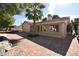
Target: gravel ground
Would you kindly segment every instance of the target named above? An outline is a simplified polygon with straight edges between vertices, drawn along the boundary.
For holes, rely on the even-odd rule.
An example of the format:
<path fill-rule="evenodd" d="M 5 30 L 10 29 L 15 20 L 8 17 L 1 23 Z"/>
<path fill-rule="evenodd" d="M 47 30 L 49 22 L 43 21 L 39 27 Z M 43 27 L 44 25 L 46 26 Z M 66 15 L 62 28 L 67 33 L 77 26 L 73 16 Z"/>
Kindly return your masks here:
<path fill-rule="evenodd" d="M 20 35 L 20 36 L 16 34 L 6 34 L 6 35 L 10 41 L 11 39 L 14 40 L 20 40 L 20 41 L 17 45 L 13 47 L 9 50 L 7 50 L 9 51 L 5 53 L 5 56 L 64 56 L 62 55 L 69 56 L 79 56 L 79 45 L 76 38 L 73 38 L 73 40 L 70 40 L 72 42 L 68 42 L 71 44 L 68 45 L 67 43 L 68 41 L 70 37 L 68 39 L 66 38 L 67 40 L 66 40 L 62 39 L 58 39 L 60 40 L 53 38 L 42 36 L 38 37 L 29 39 L 30 38 L 24 38 L 24 37 Z M 22 34 L 23 36 L 23 33 L 19 33 Z M 24 34 L 25 36 L 25 33 Z"/>

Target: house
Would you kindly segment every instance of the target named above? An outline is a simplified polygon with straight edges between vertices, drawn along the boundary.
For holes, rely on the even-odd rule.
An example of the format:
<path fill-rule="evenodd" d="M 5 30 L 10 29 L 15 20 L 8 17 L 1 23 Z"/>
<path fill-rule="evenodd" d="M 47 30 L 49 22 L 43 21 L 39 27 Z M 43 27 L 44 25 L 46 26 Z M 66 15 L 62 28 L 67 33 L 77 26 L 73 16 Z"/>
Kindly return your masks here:
<path fill-rule="evenodd" d="M 37 22 L 35 25 L 32 23 L 25 21 L 22 25 L 22 27 L 23 31 L 27 32 L 34 33 L 47 36 L 53 37 L 64 38 L 65 37 L 67 33 L 66 28 L 67 30 L 67 26 L 70 21 L 70 18 L 68 17 L 62 17 L 64 18 L 59 18 L 45 21 L 41 22 Z"/>
<path fill-rule="evenodd" d="M 20 25 L 18 26 L 11 27 L 11 31 L 22 31 L 22 26 Z"/>
<path fill-rule="evenodd" d="M 24 22 L 22 25 L 22 31 L 27 32 L 31 32 L 31 27 L 33 24 L 29 22 L 25 21 Z"/>

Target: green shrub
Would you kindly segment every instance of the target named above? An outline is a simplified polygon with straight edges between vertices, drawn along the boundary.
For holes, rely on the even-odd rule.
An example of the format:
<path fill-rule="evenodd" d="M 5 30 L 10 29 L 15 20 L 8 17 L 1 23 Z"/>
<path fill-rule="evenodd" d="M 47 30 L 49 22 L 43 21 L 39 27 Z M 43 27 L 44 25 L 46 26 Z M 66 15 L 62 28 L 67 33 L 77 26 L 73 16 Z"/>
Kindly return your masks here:
<path fill-rule="evenodd" d="M 26 36 L 30 37 L 38 37 L 40 35 L 36 34 L 30 34 Z"/>

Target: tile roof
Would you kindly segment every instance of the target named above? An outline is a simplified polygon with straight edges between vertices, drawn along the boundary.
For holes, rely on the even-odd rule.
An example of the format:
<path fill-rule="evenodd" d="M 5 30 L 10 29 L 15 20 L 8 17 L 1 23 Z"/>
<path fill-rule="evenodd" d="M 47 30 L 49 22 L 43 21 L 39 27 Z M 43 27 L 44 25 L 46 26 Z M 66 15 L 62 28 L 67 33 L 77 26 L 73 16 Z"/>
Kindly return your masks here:
<path fill-rule="evenodd" d="M 63 18 L 59 18 L 50 20 L 42 21 L 43 22 L 38 22 L 35 24 L 39 24 L 48 23 L 52 23 L 50 22 L 55 23 L 57 23 L 67 21 L 71 20 L 68 18 L 70 17 L 61 17 Z M 26 23 L 30 25 L 34 25 L 33 24 L 32 22 L 24 21 L 24 23 Z"/>

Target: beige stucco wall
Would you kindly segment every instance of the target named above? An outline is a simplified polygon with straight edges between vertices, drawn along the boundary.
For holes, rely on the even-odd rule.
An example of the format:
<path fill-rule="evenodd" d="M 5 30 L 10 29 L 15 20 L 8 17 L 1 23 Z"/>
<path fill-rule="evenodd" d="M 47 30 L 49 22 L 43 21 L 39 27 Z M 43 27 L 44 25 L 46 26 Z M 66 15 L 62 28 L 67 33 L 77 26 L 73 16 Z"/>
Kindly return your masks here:
<path fill-rule="evenodd" d="M 11 28 L 11 30 L 20 31 L 22 31 L 22 26 L 20 25 L 21 26 L 16 26 L 13 28 Z"/>
<path fill-rule="evenodd" d="M 52 37 L 63 38 L 64 38 L 61 33 L 55 32 L 40 32 L 36 34 L 47 36 Z"/>
<path fill-rule="evenodd" d="M 67 26 L 68 22 L 69 21 L 65 21 L 63 22 L 59 22 L 54 24 L 58 24 L 59 28 L 59 32 L 54 32 L 49 30 L 49 28 L 50 24 L 45 24 L 47 25 L 43 24 L 41 25 L 40 23 L 39 27 L 43 26 L 42 27 L 42 33 L 40 28 L 39 30 L 41 31 L 38 32 L 36 31 L 37 34 L 48 36 L 53 37 L 64 38 L 65 37 L 67 32 L 66 31 Z M 43 30 L 46 29 L 46 31 Z M 52 24 L 53 24 L 53 23 L 52 22 Z M 45 26 L 44 27 L 44 25 L 45 25 Z"/>
<path fill-rule="evenodd" d="M 59 20 L 59 21 L 52 21 L 52 22 L 43 22 L 43 23 L 36 23 L 36 28 L 34 32 L 34 27 L 33 26 L 30 26 L 30 24 L 27 23 L 25 23 L 22 26 L 23 31 L 27 32 L 36 33 L 41 35 L 50 36 L 51 37 L 63 38 L 66 37 L 66 34 L 67 32 L 66 32 L 67 24 L 68 24 L 69 20 Z M 59 27 L 59 32 L 54 32 L 49 30 L 49 27 L 51 24 L 58 24 Z M 37 26 L 39 26 L 40 28 L 39 28 L 39 32 L 38 32 L 38 29 L 37 29 L 38 27 Z M 44 28 L 46 31 L 44 31 Z M 42 27 L 42 29 L 41 28 Z M 42 30 L 42 31 L 41 31 Z"/>
<path fill-rule="evenodd" d="M 64 38 L 66 35 L 66 24 L 64 23 L 59 23 L 59 32 L 55 32 L 51 31 L 48 30 L 49 26 L 49 25 L 46 26 L 47 30 L 44 32 L 45 31 L 40 32 L 42 31 L 39 32 L 35 32 L 38 34 L 47 36 L 60 38 Z M 43 26 L 42 30 L 45 28 Z"/>
<path fill-rule="evenodd" d="M 25 22 L 22 26 L 22 31 L 29 32 L 30 32 L 30 25 L 26 23 Z"/>
<path fill-rule="evenodd" d="M 67 25 L 65 23 L 61 23 L 60 25 L 59 23 L 59 32 L 60 32 L 62 37 L 65 37 L 67 32 L 66 33 L 66 29 Z"/>

